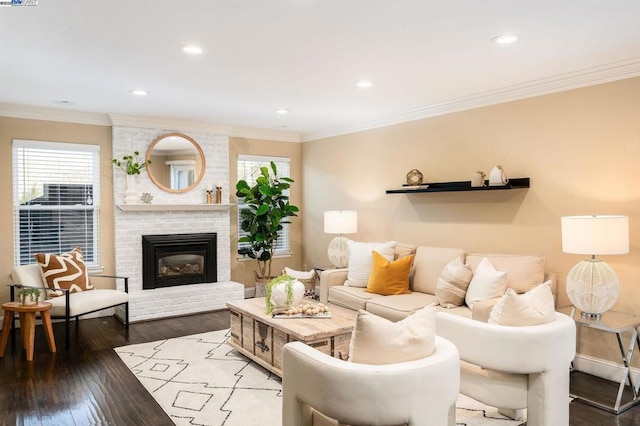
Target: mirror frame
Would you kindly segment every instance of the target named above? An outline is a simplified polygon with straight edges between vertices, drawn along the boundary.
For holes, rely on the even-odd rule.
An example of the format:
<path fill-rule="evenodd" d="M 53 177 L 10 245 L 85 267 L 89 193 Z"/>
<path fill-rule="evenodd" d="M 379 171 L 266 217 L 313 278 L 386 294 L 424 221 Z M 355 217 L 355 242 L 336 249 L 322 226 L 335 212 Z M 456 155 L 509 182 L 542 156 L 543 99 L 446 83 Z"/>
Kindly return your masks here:
<path fill-rule="evenodd" d="M 147 166 L 147 173 L 152 182 L 160 189 L 172 193 L 185 193 L 195 188 L 201 181 L 204 175 L 206 168 L 206 159 L 203 151 L 199 144 L 192 138 L 182 133 L 175 132 L 173 133 L 163 134 L 158 137 L 152 142 L 147 151 L 146 158 L 148 162 L 151 158 L 154 147 L 163 140 L 169 137 L 181 137 L 191 142 L 197 151 L 196 155 L 199 155 L 201 159 L 202 165 L 200 172 L 195 178 L 193 184 L 185 188 L 179 189 L 172 189 L 159 182 Z"/>

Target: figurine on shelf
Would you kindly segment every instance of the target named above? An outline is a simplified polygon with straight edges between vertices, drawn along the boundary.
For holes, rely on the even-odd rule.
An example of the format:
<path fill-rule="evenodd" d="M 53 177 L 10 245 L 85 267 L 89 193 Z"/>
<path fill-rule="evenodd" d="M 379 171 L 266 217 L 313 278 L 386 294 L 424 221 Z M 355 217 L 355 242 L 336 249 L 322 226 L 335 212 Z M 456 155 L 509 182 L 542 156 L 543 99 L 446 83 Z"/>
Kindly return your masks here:
<path fill-rule="evenodd" d="M 222 200 L 222 185 L 221 183 L 217 183 L 216 188 L 216 204 L 221 204 Z"/>
<path fill-rule="evenodd" d="M 411 186 L 418 186 L 422 184 L 423 180 L 423 175 L 420 171 L 416 169 L 412 169 L 407 173 L 406 178 L 407 184 Z"/>
<path fill-rule="evenodd" d="M 145 192 L 143 193 L 142 193 L 140 198 L 144 205 L 145 204 L 151 204 L 153 199 L 153 195 L 151 193 Z"/>
<path fill-rule="evenodd" d="M 476 171 L 473 175 L 471 179 L 471 187 L 484 187 L 485 185 L 485 180 L 486 174 L 482 171 Z"/>
<path fill-rule="evenodd" d="M 213 202 L 213 190 L 211 185 L 207 185 L 206 190 L 206 203 L 208 204 L 212 204 Z"/>
<path fill-rule="evenodd" d="M 501 165 L 497 164 L 490 172 L 489 181 L 489 186 L 502 186 L 506 185 L 509 181 Z"/>

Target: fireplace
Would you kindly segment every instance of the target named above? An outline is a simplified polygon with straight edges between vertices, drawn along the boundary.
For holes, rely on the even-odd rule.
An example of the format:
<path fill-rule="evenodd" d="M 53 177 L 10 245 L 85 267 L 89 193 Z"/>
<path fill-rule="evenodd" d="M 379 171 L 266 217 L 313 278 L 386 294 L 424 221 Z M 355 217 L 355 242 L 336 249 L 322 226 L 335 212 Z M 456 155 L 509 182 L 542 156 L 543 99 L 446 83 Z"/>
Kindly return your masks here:
<path fill-rule="evenodd" d="M 142 235 L 143 289 L 151 289 L 174 286 L 204 283 L 212 283 L 217 281 L 216 248 L 216 233 L 198 233 L 192 234 Z"/>

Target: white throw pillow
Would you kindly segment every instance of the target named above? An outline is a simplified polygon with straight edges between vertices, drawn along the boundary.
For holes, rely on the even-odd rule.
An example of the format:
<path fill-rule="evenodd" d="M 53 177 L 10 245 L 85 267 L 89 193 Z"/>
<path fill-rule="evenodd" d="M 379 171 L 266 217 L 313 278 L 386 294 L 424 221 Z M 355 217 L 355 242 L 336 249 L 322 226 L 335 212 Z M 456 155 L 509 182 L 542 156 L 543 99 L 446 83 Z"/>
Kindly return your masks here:
<path fill-rule="evenodd" d="M 507 291 L 492 309 L 488 322 L 492 324 L 496 324 L 512 326 L 524 326 L 544 324 L 555 321 L 555 315 L 554 298 L 551 289 L 551 281 L 541 284 L 527 292 L 519 295 L 513 289 L 507 289 Z"/>
<path fill-rule="evenodd" d="M 348 276 L 345 285 L 353 287 L 367 287 L 368 282 L 372 267 L 372 252 L 375 251 L 377 252 L 389 261 L 394 261 L 394 250 L 397 242 L 393 241 L 382 243 L 373 242 L 369 243 L 355 242 L 348 239 L 347 243 L 349 251 L 348 270 Z"/>
<path fill-rule="evenodd" d="M 472 310 L 474 302 L 500 297 L 504 294 L 507 287 L 507 274 L 503 271 L 497 271 L 488 259 L 484 258 L 477 267 L 469 285 L 465 298 L 466 303 Z"/>
<path fill-rule="evenodd" d="M 436 292 L 436 296 L 440 305 L 446 308 L 453 308 L 464 305 L 465 297 L 468 287 L 473 276 L 472 268 L 468 265 L 465 265 L 459 257 L 457 257 L 449 262 L 444 268 L 437 282 Z"/>
<path fill-rule="evenodd" d="M 398 322 L 393 322 L 363 310 L 359 310 L 353 331 L 350 345 L 349 362 L 378 365 L 411 361 L 427 357 L 433 354 L 435 350 L 436 312 L 435 303 L 415 312 L 411 315 Z"/>

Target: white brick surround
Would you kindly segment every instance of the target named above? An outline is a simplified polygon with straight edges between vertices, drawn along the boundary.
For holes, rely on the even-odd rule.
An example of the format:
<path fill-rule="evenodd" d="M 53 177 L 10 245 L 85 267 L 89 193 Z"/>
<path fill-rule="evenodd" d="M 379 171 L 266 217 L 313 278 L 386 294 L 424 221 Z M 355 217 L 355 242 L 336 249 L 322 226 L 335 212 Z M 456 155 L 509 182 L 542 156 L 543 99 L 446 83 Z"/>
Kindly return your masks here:
<path fill-rule="evenodd" d="M 245 296 L 243 284 L 230 281 L 230 210 L 201 211 L 122 211 L 116 207 L 114 211 L 116 275 L 129 276 L 130 310 L 131 322 L 201 312 L 224 308 L 227 301 L 241 299 Z M 147 290 L 142 290 L 142 235 L 217 232 L 217 283 L 196 284 Z M 183 194 L 175 194 L 160 190 L 149 178 L 145 172 L 138 176 L 136 187 L 139 192 L 150 192 L 153 196 L 153 204 L 201 204 L 205 202 L 205 188 L 209 184 L 223 183 L 223 203 L 228 203 L 229 181 L 229 139 L 227 135 L 189 132 L 184 133 L 196 140 L 204 152 L 206 160 L 206 170 L 201 183 L 193 190 Z M 167 130 L 113 126 L 113 157 L 120 158 L 137 150 L 144 157 L 149 146 L 158 136 L 180 130 Z M 123 204 L 125 190 L 125 173 L 114 169 L 114 192 L 115 204 Z"/>

